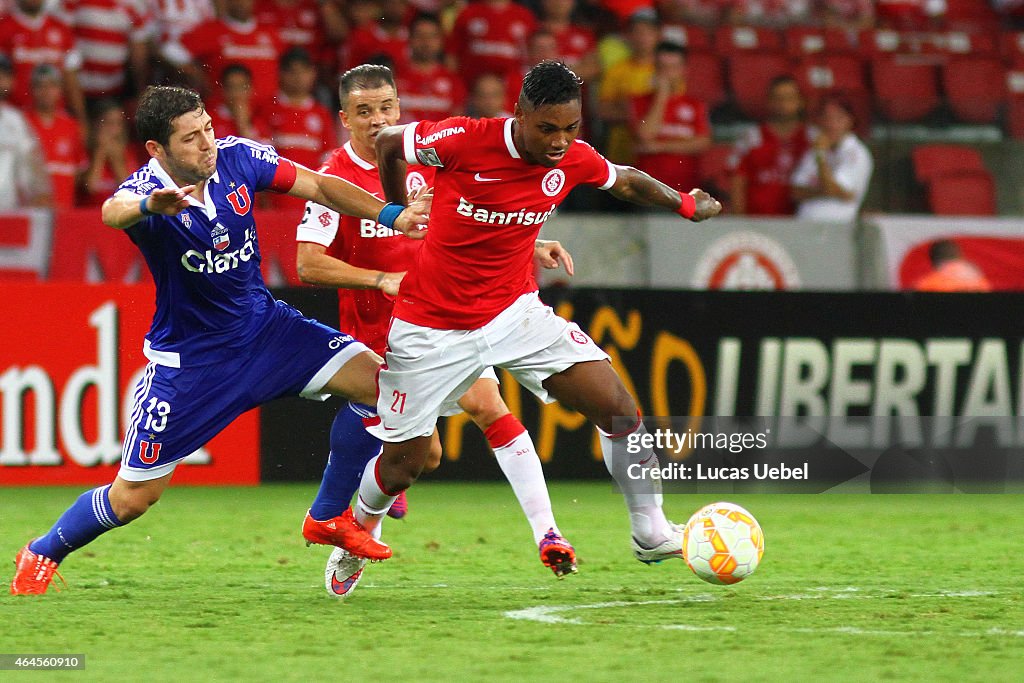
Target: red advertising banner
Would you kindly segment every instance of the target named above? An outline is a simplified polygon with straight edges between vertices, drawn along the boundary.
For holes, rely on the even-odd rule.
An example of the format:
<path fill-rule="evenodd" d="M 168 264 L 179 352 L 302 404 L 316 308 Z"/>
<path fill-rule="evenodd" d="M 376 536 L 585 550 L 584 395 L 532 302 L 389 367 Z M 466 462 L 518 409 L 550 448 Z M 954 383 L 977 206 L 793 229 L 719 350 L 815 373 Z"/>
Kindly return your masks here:
<path fill-rule="evenodd" d="M 141 346 L 152 316 L 154 293 L 152 285 L 6 284 L 0 307 L 0 485 L 99 485 L 113 480 L 120 463 L 122 433 L 130 415 L 133 391 L 146 363 Z M 175 484 L 246 485 L 259 483 L 259 411 L 245 413 L 199 451 L 189 456 L 175 472 Z"/>

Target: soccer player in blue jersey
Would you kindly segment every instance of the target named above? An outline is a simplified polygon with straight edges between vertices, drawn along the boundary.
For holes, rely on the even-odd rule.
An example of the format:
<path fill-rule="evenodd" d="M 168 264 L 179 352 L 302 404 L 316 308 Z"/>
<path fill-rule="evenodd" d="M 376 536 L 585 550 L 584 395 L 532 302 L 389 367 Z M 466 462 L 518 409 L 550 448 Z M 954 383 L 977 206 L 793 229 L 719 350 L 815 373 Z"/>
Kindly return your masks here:
<path fill-rule="evenodd" d="M 82 494 L 46 534 L 28 543 L 17 555 L 11 594 L 44 594 L 61 560 L 103 533 L 138 518 L 162 496 L 179 461 L 203 445 L 241 413 L 277 397 L 295 395 L 322 400 L 332 393 L 367 405 L 376 403 L 375 377 L 381 359 L 359 341 L 308 318 L 271 296 L 262 279 L 257 234 L 252 211 L 256 192 L 267 190 L 286 193 L 406 231 L 427 222 L 431 193 L 423 192 L 406 208 L 382 202 L 365 191 L 337 177 L 317 173 L 278 156 L 274 148 L 241 138 L 215 139 L 211 119 L 197 93 L 178 87 L 149 87 L 140 100 L 135 123 L 152 159 L 122 184 L 102 207 L 103 222 L 126 233 L 143 253 L 156 285 L 156 311 L 142 351 L 150 362 L 135 392 L 135 402 L 124 441 L 121 468 L 113 483 Z M 384 559 L 392 553 L 348 516 L 336 518 L 337 542 L 353 543 L 368 559 Z"/>

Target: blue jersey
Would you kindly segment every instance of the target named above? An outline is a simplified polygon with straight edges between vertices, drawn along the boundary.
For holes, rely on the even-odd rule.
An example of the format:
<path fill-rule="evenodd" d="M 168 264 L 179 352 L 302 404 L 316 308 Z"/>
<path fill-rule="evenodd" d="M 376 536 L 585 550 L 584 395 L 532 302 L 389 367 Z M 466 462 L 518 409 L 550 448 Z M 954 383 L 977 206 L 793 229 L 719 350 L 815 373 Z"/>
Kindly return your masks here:
<path fill-rule="evenodd" d="M 215 364 L 228 359 L 264 327 L 275 303 L 263 280 L 253 208 L 256 193 L 272 185 L 280 160 L 275 148 L 242 138 L 230 137 L 216 140 L 218 155 L 215 174 L 206 182 L 203 203 L 189 195 L 189 208 L 174 216 L 151 215 L 125 231 L 145 257 L 156 286 L 156 309 L 143 352 L 151 361 L 172 367 Z M 157 189 L 178 187 L 154 158 L 118 187 L 144 196 Z"/>

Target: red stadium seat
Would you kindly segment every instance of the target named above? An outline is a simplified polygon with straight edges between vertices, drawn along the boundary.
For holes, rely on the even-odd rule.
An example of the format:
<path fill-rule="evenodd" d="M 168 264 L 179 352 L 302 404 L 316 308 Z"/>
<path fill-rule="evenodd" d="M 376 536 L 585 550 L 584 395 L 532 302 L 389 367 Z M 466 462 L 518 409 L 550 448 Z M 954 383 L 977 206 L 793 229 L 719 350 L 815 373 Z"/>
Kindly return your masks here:
<path fill-rule="evenodd" d="M 988 171 L 966 171 L 951 175 L 942 176 L 935 179 L 928 185 L 928 203 L 933 214 L 948 216 L 989 216 L 996 215 L 996 202 L 994 181 Z"/>
<path fill-rule="evenodd" d="M 762 52 L 754 53 L 737 53 L 731 56 L 729 62 L 729 85 L 734 100 L 744 115 L 754 119 L 763 119 L 767 114 L 767 90 L 772 78 L 791 73 L 791 62 L 780 53 Z"/>
<path fill-rule="evenodd" d="M 943 88 L 946 94 L 949 105 L 957 119 L 970 123 L 991 123 L 996 121 L 1006 97 L 1005 81 L 1005 72 L 1001 64 L 997 59 L 984 57 L 967 57 L 950 60 L 941 70 Z"/>
<path fill-rule="evenodd" d="M 994 11 L 989 2 L 978 0 L 945 0 L 946 7 L 944 19 L 945 25 L 951 28 L 982 32 L 993 32 L 998 31 L 1000 20 L 998 14 Z"/>
<path fill-rule="evenodd" d="M 1000 47 L 1004 59 L 1011 64 L 1017 66 L 1024 66 L 1024 30 L 1017 32 L 1005 32 L 1001 34 Z"/>
<path fill-rule="evenodd" d="M 791 27 L 785 30 L 784 34 L 785 46 L 787 52 L 791 57 L 798 58 L 810 55 L 833 55 L 838 53 L 855 52 L 857 48 L 856 40 L 851 41 L 848 33 L 842 29 L 832 28 Z"/>
<path fill-rule="evenodd" d="M 692 96 L 706 103 L 710 109 L 722 104 L 727 98 L 726 88 L 722 73 L 721 63 L 717 56 L 711 53 L 698 52 L 689 54 L 687 60 L 687 93 Z"/>
<path fill-rule="evenodd" d="M 904 56 L 886 58 L 882 57 L 871 62 L 870 68 L 876 107 L 887 119 L 897 122 L 907 122 L 922 119 L 934 110 L 939 104 L 939 99 L 935 67 L 931 64 L 908 59 Z"/>
<path fill-rule="evenodd" d="M 662 40 L 672 42 L 682 46 L 691 52 L 704 52 L 711 51 L 713 47 L 711 37 L 705 28 L 693 25 L 670 24 L 662 26 L 661 35 Z"/>
<path fill-rule="evenodd" d="M 975 172 L 988 173 L 978 149 L 969 146 L 946 144 L 928 144 L 915 147 L 911 154 L 914 176 L 919 183 L 928 184 L 936 178 L 961 172 Z"/>
<path fill-rule="evenodd" d="M 851 55 L 824 55 L 809 57 L 799 60 L 794 73 L 805 92 L 809 94 L 815 91 L 867 91 L 862 62 L 858 57 Z"/>
<path fill-rule="evenodd" d="M 943 33 L 932 34 L 932 41 L 943 52 L 955 55 L 962 55 L 985 56 L 998 54 L 999 46 L 996 39 L 999 33 L 993 32 L 961 31 L 950 31 Z"/>
<path fill-rule="evenodd" d="M 738 26 L 722 26 L 715 32 L 715 50 L 721 55 L 731 55 L 737 53 L 771 51 L 779 51 L 782 47 L 781 35 L 776 30 L 760 27 Z"/>
<path fill-rule="evenodd" d="M 1024 139 L 1024 68 L 1007 72 L 1006 77 L 1006 86 L 1008 93 L 1008 110 L 1007 115 L 1008 131 L 1013 138 Z"/>

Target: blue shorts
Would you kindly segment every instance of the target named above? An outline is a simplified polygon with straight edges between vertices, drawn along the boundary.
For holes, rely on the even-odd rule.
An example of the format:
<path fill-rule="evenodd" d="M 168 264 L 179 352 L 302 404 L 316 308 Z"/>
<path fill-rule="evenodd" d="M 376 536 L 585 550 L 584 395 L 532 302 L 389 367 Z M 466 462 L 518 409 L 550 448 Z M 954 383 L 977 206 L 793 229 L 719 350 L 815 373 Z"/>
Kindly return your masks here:
<path fill-rule="evenodd" d="M 123 444 L 120 477 L 130 481 L 146 481 L 168 475 L 181 460 L 203 446 L 242 413 L 276 398 L 295 395 L 323 401 L 330 395 L 322 392 L 325 385 L 347 361 L 369 348 L 350 337 L 303 315 L 287 304 L 277 302 L 268 322 L 250 344 L 220 361 L 177 368 L 150 362 L 136 388 L 131 416 Z"/>

